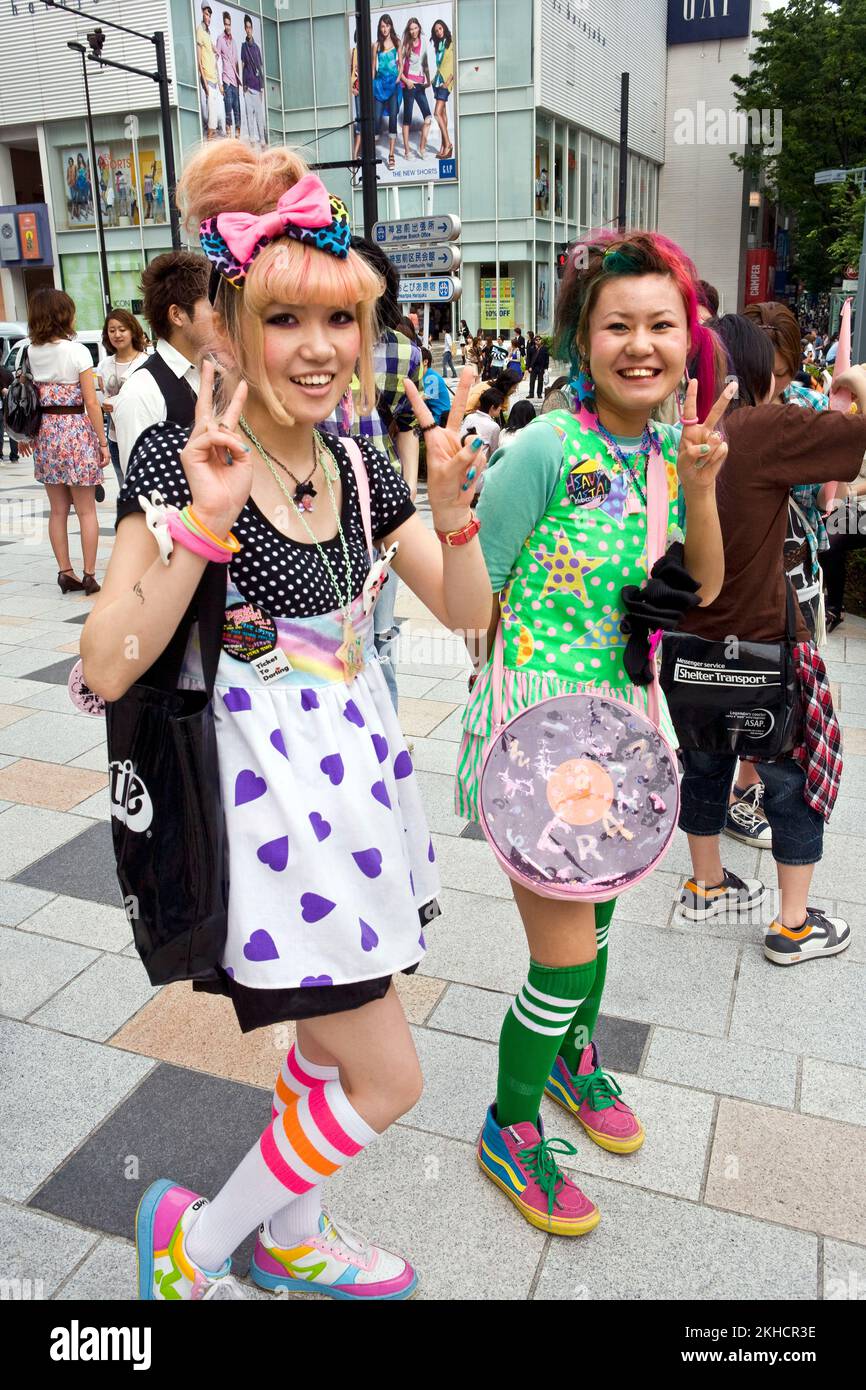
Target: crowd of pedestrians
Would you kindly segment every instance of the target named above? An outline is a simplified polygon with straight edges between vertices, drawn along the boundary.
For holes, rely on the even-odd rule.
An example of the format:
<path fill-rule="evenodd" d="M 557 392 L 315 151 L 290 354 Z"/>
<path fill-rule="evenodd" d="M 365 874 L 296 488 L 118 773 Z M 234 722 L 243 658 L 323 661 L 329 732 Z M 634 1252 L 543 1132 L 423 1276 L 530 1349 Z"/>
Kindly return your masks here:
<path fill-rule="evenodd" d="M 601 1211 L 559 1163 L 581 1140 L 625 1157 L 653 1139 L 604 1065 L 596 1035 L 619 890 L 652 870 L 675 823 L 687 833 L 693 869 L 680 894 L 679 921 L 752 921 L 769 885 L 739 878 L 724 864 L 724 834 L 773 850 L 780 896 L 761 949 L 779 967 L 847 950 L 852 928 L 809 903 L 810 884 L 841 779 L 840 735 L 820 646 L 843 617 L 844 565 L 866 485 L 866 366 L 836 370 L 829 341 L 774 303 L 720 316 L 718 295 L 680 248 L 656 233 L 597 233 L 568 261 L 551 336 L 446 334 L 441 376 L 398 303 L 399 275 L 381 248 L 350 233 L 347 211 L 292 150 L 211 140 L 188 162 L 177 193 L 183 215 L 204 253 L 172 252 L 151 261 L 142 280 L 144 326 L 125 309 L 108 313 L 98 368 L 75 336 L 75 304 L 64 292 L 41 288 L 31 297 L 29 367 L 42 411 L 37 432 L 21 442 L 47 492 L 59 587 L 97 595 L 80 643 L 87 685 L 109 705 L 109 738 L 157 679 L 207 711 L 214 780 L 182 814 L 221 817 L 226 839 L 222 927 L 190 976 L 195 989 L 227 996 L 243 1032 L 293 1021 L 297 1039 L 282 1062 L 261 1136 L 210 1201 L 167 1176 L 144 1191 L 135 1222 L 141 1299 L 241 1298 L 230 1256 L 250 1231 L 259 1230 L 250 1275 L 264 1289 L 314 1290 L 344 1299 L 407 1299 L 419 1278 L 408 1259 L 355 1233 L 323 1205 L 323 1184 L 415 1105 L 424 1083 L 393 976 L 417 970 L 438 908 L 439 875 L 410 751 L 397 719 L 395 598 L 400 577 L 441 624 L 464 636 L 475 660 L 455 768 L 455 809 L 480 824 L 509 879 L 526 936 L 526 977 L 504 1020 L 476 1153 L 480 1170 L 534 1228 L 566 1238 L 590 1233 Z M 672 649 L 694 664 L 729 641 L 779 653 L 778 739 L 764 755 L 719 732 L 732 717 L 720 703 L 697 719 L 665 673 Z M 110 459 L 119 485 L 115 549 L 99 590 L 95 494 Z M 592 708 L 582 741 L 556 760 L 562 721 Z M 545 1093 L 567 1113 L 567 1138 L 545 1134 L 538 1110 Z M 193 887 L 175 881 L 180 936 L 196 929 Z M 70 564 L 67 525 L 71 507 L 80 521 L 83 577 Z M 527 834 L 498 841 L 495 816 L 517 808 Z M 415 511 L 422 450 L 433 529 Z M 660 780 L 682 777 L 678 823 Z M 493 793 L 488 780 L 497 743 L 509 751 Z M 135 939 L 142 953 L 153 924 L 141 921 Z M 457 347 L 464 367 L 452 392 Z M 551 381 L 552 360 L 569 370 Z"/>

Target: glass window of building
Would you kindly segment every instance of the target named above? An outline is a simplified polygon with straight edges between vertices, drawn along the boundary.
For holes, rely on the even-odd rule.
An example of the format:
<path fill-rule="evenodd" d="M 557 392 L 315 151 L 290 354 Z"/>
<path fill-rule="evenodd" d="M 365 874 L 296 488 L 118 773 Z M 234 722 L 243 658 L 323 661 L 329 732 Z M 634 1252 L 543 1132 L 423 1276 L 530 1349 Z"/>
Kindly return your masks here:
<path fill-rule="evenodd" d="M 591 189 L 590 220 L 592 228 L 597 228 L 601 220 L 601 180 L 600 157 L 600 142 L 596 139 L 591 140 Z"/>
<path fill-rule="evenodd" d="M 608 228 L 612 222 L 614 201 L 613 196 L 612 157 L 612 146 L 605 141 L 602 148 L 603 168 L 603 205 L 602 222 Z"/>
<path fill-rule="evenodd" d="M 579 167 L 580 180 L 579 195 L 579 224 L 581 232 L 585 232 L 589 227 L 588 214 L 589 190 L 588 165 L 588 138 L 582 131 L 579 138 L 580 142 Z"/>
<path fill-rule="evenodd" d="M 563 128 L 561 124 L 557 124 L 556 130 L 557 134 L 554 161 L 554 217 L 561 220 L 564 215 L 563 201 L 565 172 L 564 151 L 562 140 Z"/>
<path fill-rule="evenodd" d="M 525 86 L 532 84 L 532 29 L 533 7 L 524 0 L 496 0 L 496 19 L 497 49 L 496 60 L 497 82 L 500 87 Z M 461 30 L 460 37 L 463 44 L 463 15 L 468 8 L 473 8 L 477 0 L 470 0 L 470 5 L 462 4 L 460 16 Z"/>
<path fill-rule="evenodd" d="M 459 0 L 459 35 L 461 55 L 465 58 L 491 57 L 494 52 L 494 0 Z"/>
<path fill-rule="evenodd" d="M 293 21 L 284 21 L 281 39 L 282 79 L 285 107 L 288 111 L 314 107 L 313 74 L 313 64 L 311 44 L 311 26 L 308 19 Z M 341 57 L 340 71 L 344 73 L 345 59 Z"/>
<path fill-rule="evenodd" d="M 568 171 L 567 218 L 570 229 L 574 229 L 578 220 L 577 214 L 579 185 L 578 133 L 573 127 L 569 127 L 568 140 L 567 173 Z"/>
<path fill-rule="evenodd" d="M 527 218 L 532 216 L 533 205 L 533 183 L 530 176 L 532 168 L 532 112 L 528 111 L 500 112 L 497 123 L 498 184 L 499 218 Z M 464 183 L 464 210 L 465 206 L 465 187 Z"/>
<path fill-rule="evenodd" d="M 536 124 L 535 181 L 535 211 L 537 216 L 550 217 L 551 196 L 550 119 L 539 117 Z"/>
<path fill-rule="evenodd" d="M 642 224 L 640 218 L 638 191 L 638 157 L 632 153 L 630 157 L 629 204 L 629 222 L 632 228 L 641 228 Z"/>
<path fill-rule="evenodd" d="M 647 161 L 642 159 L 640 162 L 640 220 L 641 226 L 645 228 L 649 226 L 648 211 L 647 188 Z"/>
<path fill-rule="evenodd" d="M 472 151 L 472 177 L 462 180 L 462 205 L 464 218 L 492 219 L 496 216 L 495 160 L 495 119 L 493 114 L 469 114 L 461 116 L 461 137 L 465 148 Z"/>
<path fill-rule="evenodd" d="M 613 147 L 613 172 L 612 176 L 613 192 L 613 209 L 612 214 L 614 221 L 613 226 L 618 227 L 619 201 L 619 151 L 618 147 Z"/>

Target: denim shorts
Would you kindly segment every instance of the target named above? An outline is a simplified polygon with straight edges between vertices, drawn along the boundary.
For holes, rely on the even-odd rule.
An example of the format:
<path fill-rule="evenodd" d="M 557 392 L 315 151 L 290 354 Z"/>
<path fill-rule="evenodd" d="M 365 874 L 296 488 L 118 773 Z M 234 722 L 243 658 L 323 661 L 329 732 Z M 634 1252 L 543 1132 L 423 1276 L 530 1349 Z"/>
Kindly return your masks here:
<path fill-rule="evenodd" d="M 763 809 L 771 827 L 773 859 L 778 863 L 790 865 L 816 864 L 822 858 L 824 818 L 804 801 L 805 771 L 792 757 L 777 761 L 756 763 L 755 767 L 764 785 Z M 720 754 L 681 750 L 684 772 L 681 788 L 680 828 L 686 833 L 698 836 L 718 835 L 725 828 L 728 797 L 738 760 L 735 754 Z"/>
<path fill-rule="evenodd" d="M 448 87 L 443 85 L 444 86 L 433 86 L 432 90 L 434 98 L 437 101 L 447 102 L 450 96 L 450 91 Z"/>

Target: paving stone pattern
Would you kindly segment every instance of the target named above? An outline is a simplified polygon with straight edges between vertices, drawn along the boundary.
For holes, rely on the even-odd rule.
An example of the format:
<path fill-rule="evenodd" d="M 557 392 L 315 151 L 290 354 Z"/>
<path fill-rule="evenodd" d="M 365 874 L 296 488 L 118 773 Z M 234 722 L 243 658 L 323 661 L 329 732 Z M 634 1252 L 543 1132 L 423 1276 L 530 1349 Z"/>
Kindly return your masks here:
<path fill-rule="evenodd" d="M 828 642 L 827 657 L 846 734 L 844 787 L 815 880 L 814 902 L 852 922 L 855 944 L 838 959 L 781 970 L 762 958 L 760 924 L 679 926 L 673 911 L 689 854 L 681 836 L 658 873 L 622 899 L 613 921 L 604 1009 L 596 1034 L 602 1061 L 643 1118 L 648 1140 L 635 1156 L 614 1156 L 594 1147 L 565 1112 L 544 1101 L 546 1131 L 576 1146 L 564 1163 L 602 1209 L 602 1224 L 586 1239 L 568 1240 L 535 1232 L 479 1173 L 472 1151 L 496 1078 L 496 1044 L 502 1019 L 525 975 L 528 949 L 509 888 L 477 829 L 455 816 L 451 788 L 469 662 L 459 645 L 403 587 L 399 598 L 401 718 L 413 753 L 441 867 L 443 915 L 428 929 L 428 953 L 416 975 L 397 981 L 425 1074 L 425 1094 L 403 1121 L 330 1182 L 329 1203 L 348 1223 L 408 1254 L 420 1271 L 420 1297 L 430 1299 L 846 1299 L 866 1297 L 866 860 L 862 813 L 866 781 L 866 623 L 849 618 Z M 0 552 L 0 1043 L 4 1078 L 0 1106 L 0 1248 L 7 1277 L 40 1280 L 44 1298 L 130 1299 L 136 1295 L 132 1223 L 141 1190 L 165 1175 L 206 1194 L 215 1192 L 269 1120 L 271 1085 L 294 1031 L 291 1025 L 241 1035 L 228 1001 L 180 985 L 154 991 L 137 958 L 113 870 L 103 724 L 74 711 L 62 694 L 91 601 L 59 592 L 48 541 L 17 537 L 7 508 Z M 724 861 L 740 875 L 775 878 L 770 856 L 727 841 Z M 25 461 L 2 467 L 0 497 L 40 492 Z M 100 574 L 111 552 L 114 480 L 100 512 Z M 252 1236 L 237 1251 L 236 1271 L 246 1275 Z"/>

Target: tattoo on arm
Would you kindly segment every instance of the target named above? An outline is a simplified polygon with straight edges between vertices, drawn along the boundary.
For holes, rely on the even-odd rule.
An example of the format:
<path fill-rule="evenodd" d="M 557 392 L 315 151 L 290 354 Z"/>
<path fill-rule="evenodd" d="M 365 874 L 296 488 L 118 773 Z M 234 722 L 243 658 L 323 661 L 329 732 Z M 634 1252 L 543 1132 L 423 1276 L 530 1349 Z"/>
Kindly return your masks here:
<path fill-rule="evenodd" d="M 136 582 L 133 587 L 133 591 L 139 598 L 142 603 L 144 603 L 145 599 L 140 583 L 141 582 Z"/>

